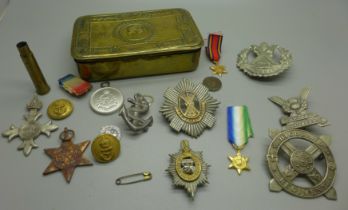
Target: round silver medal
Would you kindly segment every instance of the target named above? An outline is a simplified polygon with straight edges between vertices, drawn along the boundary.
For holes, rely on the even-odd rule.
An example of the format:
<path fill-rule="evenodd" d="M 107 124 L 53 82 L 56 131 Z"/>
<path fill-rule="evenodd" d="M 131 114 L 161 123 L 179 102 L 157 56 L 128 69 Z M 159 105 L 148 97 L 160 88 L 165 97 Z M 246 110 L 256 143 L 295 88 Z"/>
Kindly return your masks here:
<path fill-rule="evenodd" d="M 115 137 L 120 140 L 121 138 L 121 133 L 120 128 L 114 125 L 105 125 L 107 126 L 103 126 L 100 131 L 101 134 L 110 134 L 114 136 Z"/>
<path fill-rule="evenodd" d="M 121 109 L 122 108 L 124 100 L 121 91 L 115 88 L 109 86 L 109 82 L 104 82 L 102 83 L 101 84 L 101 88 L 95 91 L 92 95 L 90 99 L 90 105 L 92 109 L 96 112 L 100 114 L 110 114 L 115 112 Z"/>

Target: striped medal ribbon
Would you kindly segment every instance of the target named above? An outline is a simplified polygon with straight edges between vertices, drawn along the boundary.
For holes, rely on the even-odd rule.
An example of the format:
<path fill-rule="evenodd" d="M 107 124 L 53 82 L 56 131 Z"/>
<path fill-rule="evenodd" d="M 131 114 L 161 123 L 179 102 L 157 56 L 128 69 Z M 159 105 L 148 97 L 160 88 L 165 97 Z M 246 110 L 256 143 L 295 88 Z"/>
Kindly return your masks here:
<path fill-rule="evenodd" d="M 213 73 L 221 76 L 223 74 L 227 73 L 225 70 L 225 66 L 221 65 L 219 65 L 219 61 L 221 56 L 221 49 L 223 37 L 224 36 L 220 33 L 210 33 L 208 37 L 208 43 L 205 49 L 206 49 L 206 53 L 210 61 L 211 61 L 215 64 L 209 68 L 213 71 Z"/>
<path fill-rule="evenodd" d="M 240 150 L 242 150 L 248 142 L 249 138 L 253 137 L 253 131 L 251 123 L 247 106 L 228 106 L 227 109 L 227 113 L 228 135 L 228 140 L 237 151 L 237 154 L 234 156 L 229 156 L 230 162 L 229 168 L 237 169 L 239 176 L 243 170 L 250 170 L 248 164 L 249 158 L 241 154 Z"/>
<path fill-rule="evenodd" d="M 228 123 L 228 139 L 231 144 L 237 146 L 238 148 L 242 148 L 248 143 L 248 139 L 252 137 L 253 136 L 253 132 L 249 115 L 248 108 L 247 106 L 229 106 L 231 107 L 227 107 Z"/>

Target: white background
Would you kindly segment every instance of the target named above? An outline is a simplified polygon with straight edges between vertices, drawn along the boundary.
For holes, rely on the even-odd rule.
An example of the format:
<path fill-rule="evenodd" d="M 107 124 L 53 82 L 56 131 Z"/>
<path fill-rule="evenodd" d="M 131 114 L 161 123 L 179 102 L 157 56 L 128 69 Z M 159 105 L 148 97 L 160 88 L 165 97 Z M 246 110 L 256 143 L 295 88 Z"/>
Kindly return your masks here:
<path fill-rule="evenodd" d="M 47 210 L 70 209 L 79 210 L 96 209 L 103 210 L 118 209 L 123 210 L 146 209 L 234 209 L 238 210 L 251 209 L 304 209 L 308 210 L 347 209 L 348 204 L 347 159 L 347 97 L 348 61 L 347 56 L 348 40 L 348 0 L 295 0 L 291 1 L 275 0 L 217 0 L 213 1 L 183 0 L 130 0 L 126 1 L 108 0 L 12 0 L 0 25 L 0 94 L 1 102 L 0 127 L 3 132 L 12 123 L 20 126 L 25 109 L 25 105 L 32 97 L 35 90 L 16 49 L 16 42 L 27 41 L 51 87 L 51 93 L 40 97 L 44 105 L 40 122 L 47 122 L 46 108 L 51 101 L 63 97 L 72 100 L 76 109 L 68 119 L 53 122 L 61 127 L 49 137 L 41 136 L 35 141 L 41 146 L 28 157 L 24 157 L 21 151 L 16 150 L 21 140 L 15 139 L 9 144 L 5 138 L 0 138 L 0 210 Z M 214 128 L 205 132 L 197 139 L 192 139 L 186 135 L 172 132 L 166 121 L 158 111 L 163 101 L 162 95 L 166 88 L 175 86 L 180 79 L 184 77 L 200 82 L 204 77 L 212 75 L 209 69 L 211 64 L 202 52 L 199 68 L 195 72 L 115 81 L 111 81 L 111 86 L 119 88 L 127 98 L 138 92 L 154 95 L 155 102 L 151 108 L 155 123 L 147 133 L 135 137 L 126 132 L 124 122 L 117 115 L 101 116 L 91 111 L 88 103 L 90 94 L 78 99 L 70 96 L 58 87 L 57 79 L 68 73 L 77 74 L 77 69 L 70 54 L 70 46 L 73 24 L 76 18 L 83 15 L 157 9 L 163 8 L 184 8 L 190 11 L 204 37 L 210 32 L 222 31 L 224 35 L 221 63 L 225 64 L 229 72 L 221 78 L 223 89 L 212 95 L 222 102 L 216 114 L 217 122 Z M 311 88 L 309 99 L 310 110 L 328 118 L 331 125 L 324 128 L 315 127 L 311 130 L 319 134 L 327 134 L 333 137 L 331 148 L 338 166 L 335 186 L 338 196 L 338 201 L 330 201 L 323 197 L 315 199 L 301 199 L 290 195 L 285 192 L 271 193 L 268 189 L 269 174 L 265 159 L 266 150 L 270 142 L 267 128 L 279 128 L 280 109 L 269 101 L 268 97 L 276 95 L 285 97 L 296 96 L 305 85 Z M 117 160 L 108 164 L 95 164 L 91 167 L 77 168 L 70 184 L 66 183 L 60 171 L 45 177 L 41 174 L 50 162 L 50 158 L 44 154 L 43 149 L 60 146 L 59 134 L 65 126 L 75 130 L 77 142 L 88 139 L 93 140 L 102 125 L 117 124 L 123 131 L 121 154 Z M 275 80 L 261 81 L 251 79 L 234 67 L 238 52 L 252 44 L 258 44 L 263 41 L 278 44 L 292 51 L 294 63 L 291 69 Z M 164 172 L 170 162 L 168 154 L 178 152 L 181 139 L 189 139 L 192 149 L 203 152 L 205 161 L 211 165 L 208 177 L 210 184 L 200 187 L 193 202 L 182 189 L 173 188 L 170 177 Z M 250 157 L 250 171 L 238 176 L 235 171 L 227 169 L 229 162 L 226 156 L 236 153 L 227 141 L 226 122 L 226 106 L 248 104 L 255 134 L 243 152 Z M 126 186 L 115 186 L 115 177 L 150 169 L 154 176 L 152 181 Z M 93 160 L 89 147 L 85 154 L 89 159 Z M 100 85 L 95 82 L 93 91 Z"/>

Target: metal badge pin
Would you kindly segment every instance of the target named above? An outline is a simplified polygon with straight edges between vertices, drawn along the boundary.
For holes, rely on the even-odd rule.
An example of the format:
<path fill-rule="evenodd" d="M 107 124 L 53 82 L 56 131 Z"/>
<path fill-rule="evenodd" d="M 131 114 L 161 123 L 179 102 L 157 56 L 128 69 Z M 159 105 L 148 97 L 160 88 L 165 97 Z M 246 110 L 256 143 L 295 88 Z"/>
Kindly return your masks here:
<path fill-rule="evenodd" d="M 174 154 L 170 154 L 170 165 L 166 171 L 172 176 L 174 185 L 177 186 L 184 187 L 193 199 L 194 198 L 198 185 L 200 185 L 208 183 L 207 175 L 208 171 L 209 165 L 203 161 L 203 157 L 202 152 L 198 152 L 192 151 L 187 140 L 181 140 L 181 147 L 180 152 Z"/>
<path fill-rule="evenodd" d="M 314 125 L 324 126 L 328 125 L 328 121 L 316 114 L 307 111 L 307 99 L 309 92 L 309 88 L 304 88 L 299 97 L 295 97 L 285 100 L 276 96 L 271 97 L 270 100 L 278 105 L 280 105 L 285 113 L 290 113 L 290 116 L 283 116 L 279 122 L 284 126 L 282 130 L 270 129 L 269 134 L 272 140 L 267 153 L 267 161 L 270 172 L 273 177 L 270 181 L 269 187 L 271 191 L 278 192 L 283 190 L 295 196 L 303 198 L 315 198 L 323 195 L 330 200 L 337 200 L 337 193 L 333 186 L 337 167 L 332 153 L 328 145 L 331 143 L 331 137 L 324 135 L 317 136 L 308 131 L 299 129 Z M 298 177 L 304 177 L 313 185 L 304 187 L 299 185 L 294 180 Z M 282 153 L 288 156 L 288 166 L 278 166 L 283 157 Z M 310 143 L 308 147 L 303 150 L 304 142 Z M 324 171 L 316 169 L 320 165 L 324 167 Z"/>
<path fill-rule="evenodd" d="M 286 100 L 280 97 L 276 96 L 271 97 L 268 99 L 281 107 L 284 113 L 289 114 L 289 116 L 285 116 L 281 117 L 280 122 L 286 129 L 295 128 L 304 128 L 313 125 L 318 125 L 322 127 L 329 125 L 328 120 L 324 118 L 317 114 L 307 111 L 308 105 L 307 99 L 309 94 L 309 88 L 303 88 L 300 94 L 300 96 L 296 97 L 292 97 Z"/>
<path fill-rule="evenodd" d="M 128 98 L 128 102 L 132 104 L 129 108 L 123 107 L 119 115 L 122 117 L 127 125 L 131 130 L 136 132 L 141 131 L 147 131 L 150 126 L 152 126 L 153 121 L 153 117 L 151 116 L 146 119 L 144 119 L 144 117 L 149 111 L 150 104 L 153 102 L 153 97 L 149 96 L 146 96 L 139 93 L 135 93 L 134 98 Z M 149 98 L 149 100 L 147 99 L 145 98 Z"/>
<path fill-rule="evenodd" d="M 111 87 L 109 82 L 102 82 L 101 84 L 101 88 L 95 91 L 92 95 L 90 99 L 90 105 L 92 109 L 96 112 L 100 114 L 110 114 L 115 112 L 121 109 L 123 105 L 124 101 L 121 91 L 115 88 Z"/>
<path fill-rule="evenodd" d="M 270 129 L 269 134 L 272 139 L 272 141 L 268 149 L 267 156 L 268 167 L 273 177 L 270 181 L 270 191 L 278 192 L 283 190 L 298 197 L 305 198 L 315 198 L 323 195 L 331 200 L 336 200 L 337 196 L 336 191 L 333 186 L 336 173 L 336 164 L 332 153 L 328 145 L 331 141 L 330 137 L 325 135 L 317 136 L 307 131 L 298 129 L 291 129 L 282 131 Z M 286 169 L 282 171 L 279 165 L 280 152 L 284 152 L 289 158 L 289 165 L 284 168 Z M 299 186 L 297 183 L 294 183 L 295 178 L 299 176 L 307 178 L 314 186 L 308 187 Z M 308 142 L 311 144 L 304 150 L 300 149 L 290 142 L 290 140 L 295 140 L 303 140 Z M 315 160 L 320 157 L 324 157 L 325 163 L 325 169 L 324 176 L 316 167 Z"/>
<path fill-rule="evenodd" d="M 248 75 L 254 77 L 270 77 L 275 76 L 281 73 L 290 67 L 292 63 L 292 56 L 287 49 L 280 47 L 277 45 L 270 45 L 263 41 L 260 45 L 252 45 L 248 48 L 244 49 L 238 54 L 237 63 L 237 67 L 244 71 Z M 249 58 L 250 54 L 254 54 L 256 56 L 253 60 L 249 62 Z M 274 58 L 279 55 L 279 62 Z"/>
<path fill-rule="evenodd" d="M 215 99 L 209 95 L 208 90 L 203 84 L 195 84 L 191 81 L 187 79 L 183 79 L 178 83 L 176 87 L 167 89 L 164 94 L 165 100 L 160 110 L 160 111 L 170 122 L 170 127 L 178 132 L 182 131 L 195 138 L 202 134 L 206 127 L 211 128 L 214 126 L 216 119 L 214 114 L 220 103 Z"/>
<path fill-rule="evenodd" d="M 133 174 L 124 176 L 117 178 L 115 182 L 117 186 L 118 185 L 123 185 L 136 183 L 146 181 L 148 181 L 152 179 L 152 175 L 151 172 L 147 171 L 145 171 L 145 172 Z M 137 177 L 141 178 L 139 179 L 133 179 Z"/>
<path fill-rule="evenodd" d="M 18 150 L 23 150 L 23 155 L 28 156 L 31 152 L 32 148 L 36 148 L 39 146 L 35 143 L 35 139 L 41 134 L 45 134 L 46 136 L 50 136 L 50 133 L 58 129 L 59 126 L 52 124 L 51 120 L 44 124 L 39 124 L 38 119 L 43 115 L 38 112 L 42 107 L 42 103 L 36 95 L 35 95 L 27 106 L 27 109 L 30 111 L 24 117 L 25 121 L 20 127 L 16 127 L 16 126 L 12 124 L 9 129 L 2 133 L 3 136 L 8 137 L 9 141 L 18 136 L 23 142 L 18 146 Z"/>

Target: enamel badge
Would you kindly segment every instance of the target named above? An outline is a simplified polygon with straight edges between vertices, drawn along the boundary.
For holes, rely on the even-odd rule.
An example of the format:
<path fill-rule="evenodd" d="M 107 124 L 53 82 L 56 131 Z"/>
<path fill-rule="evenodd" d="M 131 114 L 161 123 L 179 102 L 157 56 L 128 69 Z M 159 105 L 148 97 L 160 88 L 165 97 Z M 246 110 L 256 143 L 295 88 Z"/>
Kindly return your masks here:
<path fill-rule="evenodd" d="M 202 185 L 208 183 L 207 174 L 209 165 L 203 161 L 202 152 L 198 152 L 192 151 L 187 140 L 181 140 L 181 148 L 180 152 L 174 154 L 170 154 L 170 164 L 167 170 L 168 173 L 172 176 L 174 185 L 181 187 L 184 187 L 191 197 L 194 198 L 198 185 Z"/>
<path fill-rule="evenodd" d="M 178 132 L 182 131 L 186 133 L 191 136 L 196 138 L 202 134 L 205 128 L 211 128 L 214 126 L 216 119 L 214 114 L 220 102 L 215 99 L 209 95 L 208 90 L 204 85 L 200 84 L 195 84 L 187 79 L 182 79 L 176 87 L 167 89 L 164 94 L 165 100 L 160 110 L 160 111 L 170 122 L 170 127 Z"/>

